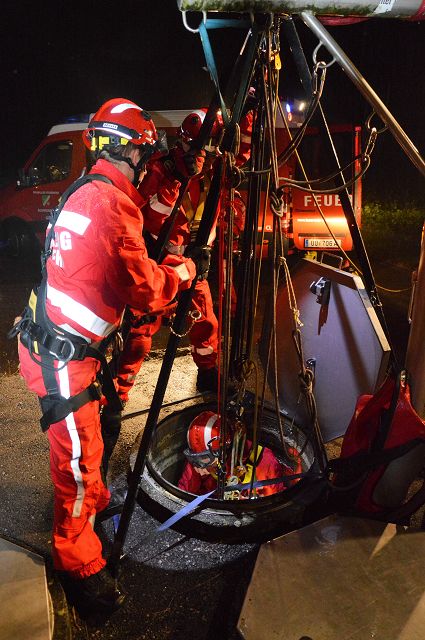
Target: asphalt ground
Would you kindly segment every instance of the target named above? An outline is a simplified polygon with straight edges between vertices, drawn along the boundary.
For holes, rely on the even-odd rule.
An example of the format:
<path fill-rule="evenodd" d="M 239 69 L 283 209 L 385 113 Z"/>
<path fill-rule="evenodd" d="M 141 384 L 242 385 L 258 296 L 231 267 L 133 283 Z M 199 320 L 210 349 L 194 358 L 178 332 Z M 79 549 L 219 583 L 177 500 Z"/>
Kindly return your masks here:
<path fill-rule="evenodd" d="M 54 640 L 98 638 L 120 638 L 157 640 L 199 638 L 237 638 L 235 627 L 255 562 L 258 545 L 209 543 L 169 530 L 159 534 L 156 530 L 160 523 L 136 505 L 122 559 L 120 584 L 127 595 L 126 605 L 108 620 L 100 618 L 84 621 L 66 603 L 60 586 L 51 568 L 50 543 L 53 492 L 49 477 L 48 444 L 38 425 L 39 410 L 36 398 L 28 394 L 20 377 L 13 375 L 1 378 L 0 421 L 3 433 L 0 449 L 1 496 L 0 505 L 0 535 L 45 557 L 55 621 Z M 125 421 L 119 443 L 112 459 L 110 482 L 113 486 L 124 486 L 130 451 L 138 434 L 143 427 L 145 417 Z M 196 370 L 187 351 L 176 359 L 165 401 L 180 398 L 183 388 L 187 396 L 195 393 Z M 144 402 L 148 397 L 161 361 L 153 357 L 145 365 L 145 383 L 139 381 L 128 407 L 129 412 L 145 408 Z M 109 520 L 99 526 L 98 531 L 104 546 L 104 553 L 108 555 L 114 535 L 114 521 Z"/>

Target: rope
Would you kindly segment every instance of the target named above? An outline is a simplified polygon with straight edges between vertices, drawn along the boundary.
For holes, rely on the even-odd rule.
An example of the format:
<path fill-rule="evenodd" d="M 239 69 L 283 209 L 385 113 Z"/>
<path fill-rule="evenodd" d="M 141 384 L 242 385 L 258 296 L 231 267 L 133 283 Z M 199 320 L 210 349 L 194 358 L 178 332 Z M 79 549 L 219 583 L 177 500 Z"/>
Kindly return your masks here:
<path fill-rule="evenodd" d="M 285 280 L 287 285 L 288 295 L 288 301 L 290 309 L 292 313 L 294 322 L 294 326 L 296 329 L 303 326 L 300 316 L 300 311 L 298 307 L 294 288 L 288 264 L 286 258 L 282 255 L 279 260 L 284 269 L 285 276 Z"/>
<path fill-rule="evenodd" d="M 317 210 L 326 226 L 328 231 L 342 255 L 355 271 L 361 276 L 363 276 L 363 272 L 338 243 L 338 241 L 329 225 L 321 207 L 316 197 L 316 193 L 324 193 L 322 192 L 316 191 L 311 190 L 315 205 Z M 278 195 L 271 194 L 271 197 L 274 196 L 274 200 L 270 202 L 270 207 L 276 215 L 279 215 L 279 208 L 281 201 Z M 411 287 L 400 289 L 392 289 L 386 288 L 377 283 L 376 287 L 381 290 L 391 293 L 402 293 L 410 290 Z M 306 181 L 311 184 L 315 182 L 314 180 L 310 181 L 307 176 L 304 165 L 297 151 L 295 151 L 298 162 Z M 284 112 L 280 103 L 279 104 L 279 109 L 287 131 L 288 135 L 292 137 L 285 113 Z M 360 173 L 357 177 L 357 180 L 364 174 Z M 336 192 L 334 189 L 331 193 Z M 345 168 L 340 170 L 342 171 L 346 169 Z M 379 130 L 378 134 L 382 132 Z M 347 165 L 348 168 L 351 165 Z M 277 207 L 277 213 L 275 210 Z"/>

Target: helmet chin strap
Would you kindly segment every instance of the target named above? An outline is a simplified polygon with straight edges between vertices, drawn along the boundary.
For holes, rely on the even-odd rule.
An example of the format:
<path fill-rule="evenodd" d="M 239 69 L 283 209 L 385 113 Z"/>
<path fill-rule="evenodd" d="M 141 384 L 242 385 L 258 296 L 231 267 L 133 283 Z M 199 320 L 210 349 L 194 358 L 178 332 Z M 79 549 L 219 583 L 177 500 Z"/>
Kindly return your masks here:
<path fill-rule="evenodd" d="M 122 161 L 127 163 L 129 167 L 133 170 L 133 178 L 132 182 L 133 186 L 137 187 L 139 182 L 139 176 L 146 163 L 144 158 L 141 158 L 136 165 L 133 162 L 129 157 L 120 156 L 118 159 Z"/>

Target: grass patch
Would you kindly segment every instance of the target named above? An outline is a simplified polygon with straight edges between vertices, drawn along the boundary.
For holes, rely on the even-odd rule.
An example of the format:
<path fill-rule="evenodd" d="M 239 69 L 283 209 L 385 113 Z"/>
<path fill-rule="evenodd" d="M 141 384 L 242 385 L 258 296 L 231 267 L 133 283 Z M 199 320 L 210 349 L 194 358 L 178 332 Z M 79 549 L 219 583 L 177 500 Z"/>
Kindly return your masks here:
<path fill-rule="evenodd" d="M 420 248 L 422 229 L 425 218 L 425 208 L 415 205 L 401 205 L 394 203 L 367 202 L 363 204 L 362 213 L 362 232 L 368 252 L 373 257 L 374 261 L 380 260 L 403 264 L 410 268 L 417 265 Z"/>

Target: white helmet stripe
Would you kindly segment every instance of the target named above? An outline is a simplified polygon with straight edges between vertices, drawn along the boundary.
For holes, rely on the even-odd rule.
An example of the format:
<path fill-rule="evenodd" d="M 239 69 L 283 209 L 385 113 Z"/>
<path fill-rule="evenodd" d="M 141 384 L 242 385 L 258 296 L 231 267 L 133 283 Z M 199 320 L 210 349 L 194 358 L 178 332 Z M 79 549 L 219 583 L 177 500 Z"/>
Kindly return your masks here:
<path fill-rule="evenodd" d="M 205 450 L 209 449 L 208 448 L 208 442 L 211 440 L 212 436 L 212 428 L 217 420 L 218 416 L 217 414 L 213 414 L 208 420 L 205 426 L 204 433 L 204 438 Z"/>
<path fill-rule="evenodd" d="M 204 111 L 200 110 L 194 110 L 191 115 L 193 114 L 197 114 L 200 118 L 202 122 L 206 115 L 206 113 Z"/>
<path fill-rule="evenodd" d="M 133 103 L 122 103 L 118 105 L 117 105 L 111 109 L 111 113 L 122 113 L 128 109 L 136 109 L 140 111 L 143 109 Z"/>

